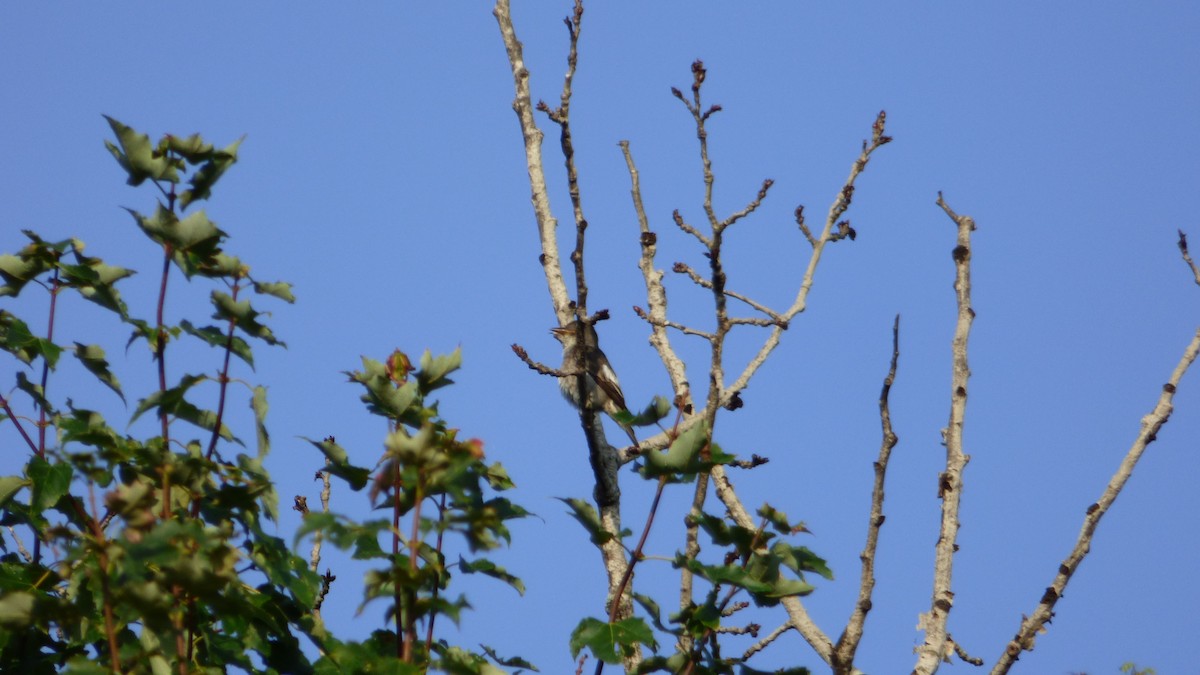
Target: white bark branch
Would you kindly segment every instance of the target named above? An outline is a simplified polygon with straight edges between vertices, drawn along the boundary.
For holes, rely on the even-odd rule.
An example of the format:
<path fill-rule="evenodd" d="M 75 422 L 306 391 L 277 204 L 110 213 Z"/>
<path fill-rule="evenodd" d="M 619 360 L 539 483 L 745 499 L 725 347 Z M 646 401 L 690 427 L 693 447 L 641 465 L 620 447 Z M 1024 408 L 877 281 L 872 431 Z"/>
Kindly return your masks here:
<path fill-rule="evenodd" d="M 1032 614 L 1024 618 L 1016 635 L 1006 646 L 1004 651 L 991 671 L 991 675 L 1002 675 L 1010 670 L 1022 651 L 1032 651 L 1036 637 L 1053 615 L 1053 610 L 1074 573 L 1088 553 L 1098 525 L 1130 478 L 1135 467 L 1149 444 L 1155 440 L 1158 432 L 1168 420 L 1173 410 L 1173 398 L 1181 379 L 1200 353 L 1200 329 L 1198 329 L 1162 390 L 1154 409 L 1141 420 L 1141 428 L 1130 449 L 1098 500 L 1087 508 L 1082 527 L 1072 551 L 1060 565 L 1051 585 L 1046 588 L 1040 601 Z"/>
<path fill-rule="evenodd" d="M 938 204 L 957 225 L 957 244 L 953 251 L 956 274 L 954 285 L 958 310 L 958 317 L 952 342 L 952 371 L 951 401 L 949 425 L 943 432 L 946 455 L 946 469 L 940 474 L 938 491 L 942 504 L 940 532 L 935 548 L 934 578 L 931 610 L 921 616 L 918 626 L 925 634 L 924 644 L 917 649 L 918 659 L 913 671 L 914 675 L 928 675 L 935 672 L 950 651 L 947 639 L 947 621 L 953 604 L 952 579 L 953 557 L 957 549 L 956 539 L 959 527 L 959 509 L 962 495 L 963 473 L 969 458 L 963 451 L 963 429 L 967 398 L 967 385 L 970 374 L 967 350 L 970 330 L 975 313 L 971 306 L 970 262 L 971 258 L 971 233 L 977 228 L 972 218 L 955 214 L 939 193 Z"/>

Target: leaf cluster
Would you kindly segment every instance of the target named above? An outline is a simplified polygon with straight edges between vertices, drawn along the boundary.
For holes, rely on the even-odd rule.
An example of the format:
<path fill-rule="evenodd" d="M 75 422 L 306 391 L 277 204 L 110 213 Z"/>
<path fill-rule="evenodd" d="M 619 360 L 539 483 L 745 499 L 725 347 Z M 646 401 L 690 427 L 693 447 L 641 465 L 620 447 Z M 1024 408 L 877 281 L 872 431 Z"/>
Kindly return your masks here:
<path fill-rule="evenodd" d="M 456 623 L 468 605 L 465 597 L 446 596 L 454 572 L 490 576 L 523 593 L 524 583 L 495 562 L 479 554 L 511 542 L 507 521 L 529 515 L 523 508 L 496 494 L 514 487 L 502 465 L 486 462 L 482 440 L 464 439 L 439 416 L 436 402 L 428 401 L 431 393 L 452 383 L 448 376 L 461 366 L 461 350 L 437 357 L 426 351 L 415 367 L 406 353 L 396 349 L 385 362 L 362 357 L 362 369 L 346 373 L 350 381 L 362 387 L 361 398 L 370 413 L 386 418 L 389 431 L 375 467 L 357 466 L 350 462 L 350 453 L 331 438 L 310 442 L 326 456 L 328 472 L 344 480 L 354 491 L 366 490 L 374 508 L 391 513 L 391 518 L 359 522 L 331 513 L 308 513 L 296 539 L 313 534 L 361 559 L 381 563 L 367 574 L 362 607 L 379 598 L 391 600 L 386 616 L 395 621 L 396 630 L 378 633 L 404 662 L 452 672 L 486 672 L 487 658 L 499 661 L 488 649 L 481 655 L 430 639 L 416 640 L 418 623 L 430 630 L 440 616 Z M 453 538 L 463 550 L 453 562 L 446 554 Z M 392 542 L 390 552 L 381 547 L 380 540 Z"/>
<path fill-rule="evenodd" d="M 400 652 L 417 620 L 456 619 L 468 602 L 446 595 L 453 570 L 497 578 L 522 591 L 521 581 L 479 553 L 508 542 L 507 520 L 526 515 L 522 508 L 492 494 L 513 486 L 501 465 L 484 463 L 481 441 L 460 439 L 425 400 L 461 362 L 460 354 L 423 358 L 416 371 L 398 351 L 385 365 L 366 359 L 351 379 L 363 385 L 368 408 L 392 422 L 379 466 L 353 467 L 332 438 L 316 444 L 329 459 L 328 468 L 359 491 L 373 482 L 372 500 L 400 515 L 411 515 L 413 528 L 403 535 L 392 519 L 357 522 L 329 513 L 310 513 L 296 539 L 312 534 L 384 564 L 368 577 L 365 600 L 392 597 L 399 630 L 378 630 L 364 642 L 339 641 L 320 618 L 319 607 L 331 583 L 264 526 L 279 515 L 276 485 L 262 463 L 271 448 L 266 387 L 235 378 L 235 367 L 254 368 L 253 343 L 284 347 L 257 304 L 263 296 L 294 303 L 290 284 L 253 279 L 248 265 L 225 251 L 227 235 L 200 210 L 181 215 L 189 206 L 211 197 L 215 184 L 236 161 L 240 140 L 219 149 L 198 136 L 164 136 L 158 141 L 106 116 L 116 140 L 105 143 L 133 186 L 151 183 L 160 194 L 151 216 L 129 209 L 140 232 L 162 251 L 162 275 L 153 319 L 138 318 L 117 288 L 135 272 L 87 255 L 80 240 L 49 241 L 27 230 L 28 244 L 16 253 L 0 255 L 0 303 L 37 288 L 46 292 L 49 320 L 25 321 L 12 306 L 0 305 L 0 347 L 17 365 L 11 393 L 0 397 L 0 424 L 24 446 L 7 444 L 9 468 L 0 480 L 0 574 L 0 672 L 225 672 L 230 667 L 265 673 L 422 672 L 430 666 L 463 673 L 496 672 L 497 666 L 529 668 L 521 659 L 502 658 L 488 647 L 476 654 L 434 639 Z M 121 425 L 108 420 L 94 392 L 106 390 L 124 400 L 126 393 L 98 338 L 112 331 L 96 322 L 81 340 L 64 343 L 54 332 L 56 316 L 72 307 L 58 300 L 74 294 L 104 309 L 131 333 L 124 347 L 145 341 L 159 385 L 141 395 Z M 163 313 L 170 274 L 212 285 L 208 318 L 192 316 L 169 322 Z M 55 389 L 63 354 L 69 353 L 99 385 Z M 170 344 L 193 339 L 214 349 L 215 364 L 175 362 Z M 255 451 L 248 451 L 229 410 L 238 393 L 249 410 Z M 441 542 L 450 535 L 462 538 L 465 553 L 449 563 Z M 183 373 L 168 382 L 167 360 Z M 42 335 L 30 326 L 50 326 Z M 394 542 L 387 553 L 380 540 Z"/>
<path fill-rule="evenodd" d="M 691 604 L 664 619 L 658 603 L 651 596 L 634 592 L 631 596 L 645 615 L 606 621 L 591 617 L 583 619 L 573 631 L 570 644 L 573 657 L 585 649 L 603 663 L 619 663 L 633 656 L 640 645 L 658 652 L 655 630 L 673 637 L 677 649 L 673 655 L 644 658 L 636 672 L 675 672 L 708 673 L 757 672 L 746 665 L 746 655 L 724 656 L 720 637 L 731 632 L 757 635 L 758 626 L 730 624 L 726 621 L 750 603 L 733 601 L 743 593 L 758 607 L 774 607 L 784 598 L 810 594 L 815 588 L 805 580 L 805 573 L 814 573 L 831 580 L 834 576 L 824 560 L 806 547 L 792 544 L 786 538 L 809 530 L 801 523 L 792 523 L 786 514 L 765 503 L 758 511 L 760 525 L 753 529 L 737 525 L 732 519 L 701 511 L 691 517 L 721 554 L 720 562 L 707 562 L 678 551 L 670 562 L 675 568 L 686 570 L 709 584 L 703 602 Z M 658 481 L 660 492 L 664 484 L 694 482 L 697 476 L 719 465 L 730 465 L 738 460 L 712 443 L 708 425 L 702 421 L 679 434 L 665 451 L 644 450 L 637 471 L 645 479 Z M 596 510 L 583 499 L 561 499 L 570 509 L 570 514 L 586 529 L 593 544 L 600 546 L 617 536 L 605 530 Z M 634 565 L 642 560 L 640 549 L 631 554 Z M 808 673 L 804 668 L 787 672 Z"/>

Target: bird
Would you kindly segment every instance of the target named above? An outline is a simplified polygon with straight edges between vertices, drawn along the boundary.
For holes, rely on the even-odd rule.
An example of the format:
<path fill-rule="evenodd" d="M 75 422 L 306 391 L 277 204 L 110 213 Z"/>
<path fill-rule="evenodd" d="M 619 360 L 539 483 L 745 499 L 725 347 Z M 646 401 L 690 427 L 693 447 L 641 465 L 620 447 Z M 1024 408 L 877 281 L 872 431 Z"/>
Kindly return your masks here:
<path fill-rule="evenodd" d="M 618 413 L 627 411 L 625 400 L 616 374 L 598 343 L 598 335 L 594 325 L 584 323 L 583 328 L 585 352 L 583 361 L 586 372 L 584 389 L 590 409 L 604 412 L 611 417 Z M 561 370 L 568 373 L 576 373 L 580 362 L 578 352 L 579 320 L 574 320 L 564 326 L 552 328 L 549 332 L 563 345 L 563 362 Z M 559 378 L 560 391 L 570 404 L 577 409 L 583 409 L 583 399 L 579 391 L 579 374 L 569 374 Z M 631 426 L 617 421 L 636 447 L 638 441 Z"/>

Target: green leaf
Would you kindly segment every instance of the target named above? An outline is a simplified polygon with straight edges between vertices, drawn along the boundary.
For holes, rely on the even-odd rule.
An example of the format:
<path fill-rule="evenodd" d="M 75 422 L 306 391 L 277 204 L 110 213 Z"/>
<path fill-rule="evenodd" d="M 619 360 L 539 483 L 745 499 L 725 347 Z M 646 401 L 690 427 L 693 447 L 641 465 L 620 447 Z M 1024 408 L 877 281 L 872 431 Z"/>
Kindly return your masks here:
<path fill-rule="evenodd" d="M 424 352 L 420 360 L 420 368 L 416 374 L 417 379 L 420 383 L 422 393 L 428 393 L 436 389 L 454 383 L 445 376 L 461 367 L 462 358 L 461 347 L 458 347 L 450 354 L 433 357 L 428 349 Z"/>
<path fill-rule="evenodd" d="M 212 152 L 205 162 L 189 181 L 192 187 L 181 194 L 179 200 L 181 209 L 185 209 L 193 202 L 208 198 L 211 194 L 211 188 L 229 167 L 237 161 L 237 150 L 244 138 L 244 136 L 220 151 Z"/>
<path fill-rule="evenodd" d="M 410 419 L 410 408 L 418 398 L 418 386 L 416 381 L 410 380 L 399 387 L 396 387 L 383 364 L 364 356 L 360 358 L 363 365 L 363 371 L 346 372 L 351 381 L 361 383 L 368 390 L 361 397 L 372 413 L 392 419 Z"/>
<path fill-rule="evenodd" d="M 114 450 L 124 439 L 108 425 L 101 414 L 91 410 L 75 408 L 68 399 L 69 415 L 64 415 L 59 418 L 58 424 L 63 434 L 62 441 L 64 445 L 71 443 L 79 443 L 107 450 Z"/>
<path fill-rule="evenodd" d="M 164 391 L 156 391 L 140 401 L 130 420 L 131 424 L 148 410 L 157 409 L 166 414 L 190 423 L 208 432 L 216 429 L 218 417 L 214 411 L 201 409 L 185 399 L 188 390 L 198 383 L 208 380 L 208 376 L 185 375 L 178 386 Z M 241 444 L 225 423 L 221 422 L 218 432 L 221 438 Z"/>
<path fill-rule="evenodd" d="M 780 558 L 772 554 L 763 555 L 757 554 L 751 556 L 745 567 L 735 564 L 707 565 L 678 553 L 673 565 L 688 569 L 715 584 L 730 584 L 744 589 L 750 593 L 756 603 L 762 606 L 774 606 L 784 597 L 810 594 L 815 588 L 802 580 L 796 580 L 784 577 L 780 572 Z"/>
<path fill-rule="evenodd" d="M 570 506 L 570 515 L 574 518 L 587 530 L 592 545 L 600 546 L 612 539 L 614 535 L 605 530 L 594 507 L 589 503 L 581 499 L 575 498 L 556 498 Z"/>
<path fill-rule="evenodd" d="M 0 310 L 0 349 L 7 351 L 26 364 L 31 364 L 34 358 L 43 356 L 52 369 L 56 363 L 62 348 L 48 341 L 33 335 L 27 324 L 14 315 L 4 310 Z"/>
<path fill-rule="evenodd" d="M 179 179 L 175 167 L 169 158 L 156 152 L 147 135 L 139 133 L 111 117 L 103 115 L 116 135 L 120 148 L 105 140 L 105 145 L 129 176 L 127 183 L 132 186 L 140 185 L 145 179 L 162 180 L 177 183 Z"/>
<path fill-rule="evenodd" d="M 155 352 L 159 337 L 158 329 L 142 319 L 129 318 L 128 323 L 135 327 L 125 345 L 126 351 L 139 339 L 146 339 L 147 345 L 151 352 Z"/>
<path fill-rule="evenodd" d="M 213 279 L 240 279 L 246 276 L 249 268 L 238 258 L 218 250 L 214 252 L 197 256 L 191 256 L 181 262 L 181 266 L 186 265 L 191 274 Z"/>
<path fill-rule="evenodd" d="M 354 491 L 358 491 L 365 487 L 369 479 L 370 469 L 354 466 L 349 463 L 348 452 L 331 439 L 316 441 L 304 437 L 300 437 L 319 449 L 329 461 L 326 468 L 332 474 L 344 479 Z"/>
<path fill-rule="evenodd" d="M 519 668 L 529 670 L 536 672 L 540 672 L 535 666 L 522 658 L 518 657 L 503 658 L 497 655 L 496 651 L 487 645 L 480 644 L 480 647 L 487 656 L 500 665 L 511 668 Z"/>
<path fill-rule="evenodd" d="M 486 467 L 485 477 L 489 485 L 493 490 L 502 491 L 513 489 L 515 485 L 500 462 L 496 462 Z"/>
<path fill-rule="evenodd" d="M 745 589 L 753 594 L 769 593 L 772 589 L 771 585 L 756 578 L 752 572 L 736 564 L 714 565 L 706 565 L 695 559 L 685 557 L 681 554 L 677 554 L 674 564 L 678 567 L 683 567 L 697 574 L 715 584 L 728 583 Z"/>
<path fill-rule="evenodd" d="M 20 629 L 31 623 L 35 598 L 34 594 L 23 591 L 19 591 L 0 595 L 0 626 L 12 629 Z"/>
<path fill-rule="evenodd" d="M 4 279 L 5 285 L 0 288 L 0 297 L 11 296 L 17 296 L 27 283 L 53 267 L 53 261 L 47 259 L 43 256 L 31 256 L 27 255 L 15 256 L 3 253 L 0 257 L 0 278 Z"/>
<path fill-rule="evenodd" d="M 633 600 L 637 602 L 650 617 L 653 624 L 657 629 L 663 632 L 672 634 L 679 635 L 680 631 L 670 629 L 664 625 L 661 619 L 661 611 L 659 605 L 649 596 L 634 592 L 632 594 Z"/>
<path fill-rule="evenodd" d="M 207 159 L 212 155 L 213 149 L 212 145 L 203 141 L 201 136 L 197 133 L 183 139 L 173 135 L 166 135 L 167 149 L 178 155 L 191 164 L 197 164 Z"/>
<path fill-rule="evenodd" d="M 485 558 L 481 558 L 471 561 L 467 561 L 460 554 L 459 561 L 459 567 L 461 571 L 468 574 L 479 573 L 502 581 L 512 587 L 522 596 L 525 591 L 525 587 L 521 579 L 511 574 L 504 568 Z"/>
<path fill-rule="evenodd" d="M 85 345 L 76 341 L 74 352 L 75 356 L 89 372 L 96 376 L 99 381 L 110 388 L 123 400 L 125 400 L 119 382 L 110 370 L 104 349 L 97 345 Z"/>
<path fill-rule="evenodd" d="M 30 381 L 24 372 L 19 372 L 16 374 L 17 382 L 17 388 L 28 395 L 40 409 L 50 413 L 54 413 L 54 408 L 44 396 L 44 390 L 40 385 Z"/>
<path fill-rule="evenodd" d="M 670 413 L 672 406 L 670 399 L 660 396 L 655 396 L 643 410 L 635 414 L 625 411 L 613 416 L 620 424 L 636 426 L 650 426 L 656 424 Z"/>
<path fill-rule="evenodd" d="M 213 318 L 233 321 L 237 327 L 250 336 L 261 339 L 271 345 L 284 344 L 275 338 L 270 328 L 258 322 L 258 317 L 263 315 L 252 308 L 248 300 L 235 301 L 230 295 L 220 291 L 213 291 L 211 295 L 212 302 L 217 311 Z"/>
<path fill-rule="evenodd" d="M 266 393 L 266 388 L 258 384 L 253 390 L 250 406 L 254 414 L 258 456 L 260 460 L 268 454 L 270 445 L 269 434 L 265 425 L 265 419 L 269 408 Z"/>
<path fill-rule="evenodd" d="M 765 548 L 766 542 L 775 536 L 774 534 L 741 527 L 735 524 L 728 523 L 721 518 L 705 513 L 700 513 L 695 518 L 696 522 L 703 528 L 717 546 L 735 546 L 740 557 L 750 554 L 755 548 Z"/>
<path fill-rule="evenodd" d="M 252 351 L 248 343 L 242 337 L 235 335 L 231 337 L 215 326 L 207 326 L 197 329 L 190 321 L 182 320 L 179 327 L 187 334 L 197 338 L 215 348 L 224 349 L 228 346 L 232 353 L 244 361 L 253 369 L 254 365 Z"/>
<path fill-rule="evenodd" d="M 101 259 L 85 256 L 76 250 L 77 265 L 61 265 L 62 275 L 67 285 L 75 289 L 85 299 L 118 314 L 122 318 L 128 318 L 128 309 L 114 283 L 135 274 L 133 270 L 105 264 Z"/>
<path fill-rule="evenodd" d="M 766 520 L 778 533 L 786 535 L 801 532 L 810 532 L 802 521 L 794 525 L 788 520 L 787 514 L 774 508 L 769 504 L 765 503 L 755 512 Z"/>
<path fill-rule="evenodd" d="M 779 558 L 782 564 L 797 573 L 814 572 L 831 581 L 834 579 L 834 575 L 824 559 L 818 556 L 806 547 L 800 546 L 792 546 L 781 540 L 771 547 L 772 553 Z"/>
<path fill-rule="evenodd" d="M 449 673 L 453 675 L 506 675 L 504 671 L 491 664 L 483 657 L 458 647 L 444 646 L 440 650 L 440 658 L 433 661 L 431 665 L 433 671 Z"/>
<path fill-rule="evenodd" d="M 641 618 L 629 618 L 611 624 L 594 618 L 584 618 L 577 626 L 570 637 L 570 646 L 572 658 L 576 658 L 582 649 L 586 648 L 590 650 L 594 657 L 606 663 L 619 663 L 624 655 L 632 654 L 635 644 L 643 644 L 654 650 L 658 649 L 652 631 Z"/>
<path fill-rule="evenodd" d="M 680 474 L 694 474 L 705 468 L 700 459 L 700 451 L 706 443 L 708 426 L 706 421 L 701 421 L 680 434 L 665 452 L 651 450 L 644 452 L 645 465 L 642 472 L 644 476 L 656 478 L 663 475 L 672 476 Z"/>
<path fill-rule="evenodd" d="M 143 231 L 153 240 L 161 244 L 170 246 L 175 252 L 187 252 L 203 258 L 210 258 L 219 252 L 219 244 L 227 235 L 208 219 L 204 211 L 198 211 L 181 220 L 176 215 L 158 203 L 154 216 L 147 217 L 134 210 L 126 209 L 134 218 Z M 185 267 L 185 271 L 190 275 L 194 270 Z"/>
<path fill-rule="evenodd" d="M 51 464 L 46 460 L 40 457 L 35 457 L 30 460 L 27 470 L 31 485 L 32 499 L 30 507 L 35 512 L 42 512 L 54 506 L 62 497 L 68 493 L 72 476 L 72 466 L 66 463 Z"/>
<path fill-rule="evenodd" d="M 292 284 L 285 282 L 252 282 L 256 293 L 272 296 L 283 300 L 289 303 L 295 303 L 295 298 L 292 292 Z"/>
<path fill-rule="evenodd" d="M 0 508 L 2 508 L 23 488 L 31 485 L 31 481 L 27 478 L 19 476 L 5 476 L 0 478 Z"/>

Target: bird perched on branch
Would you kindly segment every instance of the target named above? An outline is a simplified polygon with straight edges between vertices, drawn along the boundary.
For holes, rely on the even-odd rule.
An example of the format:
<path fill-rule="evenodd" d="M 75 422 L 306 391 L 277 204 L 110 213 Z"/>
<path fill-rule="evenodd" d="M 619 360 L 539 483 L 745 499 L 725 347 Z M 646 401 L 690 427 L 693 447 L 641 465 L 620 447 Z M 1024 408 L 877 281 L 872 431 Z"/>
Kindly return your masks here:
<path fill-rule="evenodd" d="M 616 374 L 598 343 L 598 333 L 592 324 L 583 324 L 585 354 L 582 361 L 586 372 L 584 389 L 590 409 L 604 412 L 611 417 L 618 413 L 627 411 L 625 400 Z M 553 328 L 549 331 L 563 346 L 563 362 L 561 370 L 568 373 L 576 373 L 580 363 L 578 350 L 580 321 L 575 320 L 565 326 Z M 579 391 L 579 374 L 571 374 L 559 378 L 560 388 L 565 398 L 577 409 L 582 409 L 584 400 Z M 638 442 L 631 426 L 618 422 L 636 447 Z"/>

